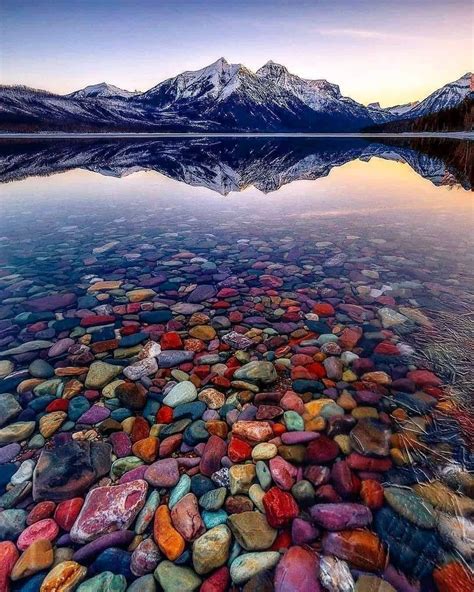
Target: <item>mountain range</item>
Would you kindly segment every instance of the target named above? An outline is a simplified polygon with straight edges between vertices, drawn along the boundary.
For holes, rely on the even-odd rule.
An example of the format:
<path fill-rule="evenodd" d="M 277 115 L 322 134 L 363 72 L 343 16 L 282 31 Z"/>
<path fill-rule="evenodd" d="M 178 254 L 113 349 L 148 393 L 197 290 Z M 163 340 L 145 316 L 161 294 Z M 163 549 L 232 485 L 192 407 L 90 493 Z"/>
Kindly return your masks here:
<path fill-rule="evenodd" d="M 455 145 L 453 140 L 431 139 L 428 152 L 425 145 L 418 147 L 416 139 L 401 139 L 396 142 L 369 141 L 359 138 L 332 138 L 254 137 L 234 138 L 197 137 L 183 138 L 163 137 L 158 139 L 97 139 L 83 138 L 66 141 L 59 139 L 0 140 L 0 182 L 7 182 L 26 178 L 61 173 L 78 168 L 113 177 L 124 177 L 141 171 L 156 172 L 189 185 L 203 187 L 224 195 L 253 186 L 264 193 L 270 193 L 289 183 L 299 180 L 314 180 L 327 176 L 334 167 L 338 167 L 356 159 L 367 161 L 374 157 L 408 164 L 416 172 L 436 185 L 460 184 L 467 189 L 472 187 L 472 175 L 466 171 L 467 153 L 451 159 L 460 144 L 467 150 L 466 142 Z M 434 150 L 433 144 L 441 142 L 440 149 Z"/>
<path fill-rule="evenodd" d="M 469 73 L 437 90 L 421 101 L 385 108 L 376 103 L 365 105 L 342 95 L 339 86 L 322 79 L 318 80 L 305 79 L 291 73 L 282 65 L 270 61 L 255 72 L 240 64 L 229 64 L 223 57 L 212 64 L 196 71 L 187 71 L 166 80 L 144 92 L 128 91 L 106 83 L 91 85 L 67 95 L 60 95 L 20 86 L 0 86 L 0 131 L 96 131 L 141 132 L 146 131 L 181 132 L 352 132 L 402 119 L 412 119 L 454 107 L 473 96 L 473 75 Z"/>

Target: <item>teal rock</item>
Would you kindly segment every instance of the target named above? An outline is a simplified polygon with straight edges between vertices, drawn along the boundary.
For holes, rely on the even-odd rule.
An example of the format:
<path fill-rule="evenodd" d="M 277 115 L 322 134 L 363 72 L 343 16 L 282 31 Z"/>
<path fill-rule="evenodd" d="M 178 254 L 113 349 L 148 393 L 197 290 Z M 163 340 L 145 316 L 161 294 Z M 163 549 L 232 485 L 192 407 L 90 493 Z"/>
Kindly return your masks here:
<path fill-rule="evenodd" d="M 77 421 L 77 419 L 87 411 L 89 410 L 90 404 L 88 400 L 83 396 L 76 396 L 70 400 L 68 410 L 68 416 L 71 421 Z"/>
<path fill-rule="evenodd" d="M 387 503 L 398 513 L 412 523 L 422 528 L 431 529 L 436 527 L 436 515 L 433 506 L 423 499 L 410 489 L 394 487 L 388 487 L 384 489 L 384 496 Z"/>
<path fill-rule="evenodd" d="M 272 477 L 268 465 L 263 461 L 257 461 L 256 466 L 256 475 L 260 485 L 263 490 L 267 490 L 271 486 L 272 482 Z"/>
<path fill-rule="evenodd" d="M 61 379 L 57 378 L 46 380 L 40 384 L 34 387 L 33 391 L 37 396 L 48 395 L 58 396 L 60 394 L 58 389 L 62 384 Z"/>
<path fill-rule="evenodd" d="M 27 512 L 20 509 L 8 509 L 0 512 L 0 540 L 6 540 L 15 541 L 24 529 L 25 529 L 26 525 Z"/>
<path fill-rule="evenodd" d="M 242 584 L 263 571 L 272 569 L 278 562 L 280 558 L 280 554 L 277 552 L 266 551 L 268 552 L 254 552 L 241 555 L 234 560 L 230 567 L 230 572 L 231 578 L 234 584 L 238 585 Z"/>
<path fill-rule="evenodd" d="M 28 445 L 28 447 L 34 449 L 39 449 L 43 447 L 45 443 L 45 438 L 40 434 L 36 434 L 29 440 Z"/>
<path fill-rule="evenodd" d="M 215 511 L 220 509 L 224 504 L 227 493 L 227 489 L 225 487 L 221 487 L 216 489 L 209 491 L 202 495 L 199 500 L 199 504 L 204 510 L 211 511 Z"/>
<path fill-rule="evenodd" d="M 35 359 L 30 365 L 28 369 L 31 376 L 35 378 L 46 379 L 52 378 L 54 375 L 54 369 L 49 363 L 44 360 L 40 359 Z"/>
<path fill-rule="evenodd" d="M 214 511 L 210 512 L 205 510 L 202 513 L 202 519 L 207 529 L 210 529 L 222 524 L 226 524 L 228 516 L 227 512 L 221 509 L 222 510 Z"/>
<path fill-rule="evenodd" d="M 338 405 L 334 402 L 335 403 L 330 403 L 324 406 L 321 410 L 319 415 L 324 418 L 328 419 L 335 416 L 343 416 L 345 413 L 344 409 Z"/>
<path fill-rule="evenodd" d="M 193 383 L 189 381 L 183 381 L 172 388 L 168 394 L 164 397 L 163 404 L 173 408 L 178 406 L 178 405 L 191 402 L 197 399 L 197 390 Z"/>
<path fill-rule="evenodd" d="M 8 423 L 22 412 L 22 408 L 15 396 L 9 393 L 0 394 L 0 427 Z"/>
<path fill-rule="evenodd" d="M 109 571 L 105 571 L 86 581 L 82 582 L 76 590 L 76 592 L 125 592 L 127 585 L 127 579 L 122 575 L 116 575 Z"/>
<path fill-rule="evenodd" d="M 164 592 L 192 592 L 198 589 L 201 584 L 201 580 L 193 570 L 187 567 L 183 567 L 175 565 L 170 561 L 166 560 L 161 562 L 155 570 L 154 575 Z"/>
<path fill-rule="evenodd" d="M 149 496 L 144 505 L 137 518 L 134 530 L 136 534 L 143 534 L 153 519 L 155 513 L 160 503 L 160 495 L 158 491 L 154 490 Z"/>
<path fill-rule="evenodd" d="M 177 502 L 190 492 L 191 488 L 191 479 L 187 474 L 183 474 L 174 488 L 171 490 L 168 503 L 168 507 L 171 509 Z"/>
<path fill-rule="evenodd" d="M 19 346 L 4 350 L 0 352 L 0 357 L 10 356 L 20 354 L 36 351 L 49 348 L 55 344 L 51 341 L 41 340 L 36 340 L 24 343 Z"/>
<path fill-rule="evenodd" d="M 304 431 L 304 421 L 302 417 L 297 412 L 289 410 L 291 411 L 285 411 L 283 415 L 283 420 L 285 424 L 288 431 Z"/>
<path fill-rule="evenodd" d="M 127 592 L 156 592 L 157 588 L 156 587 L 156 582 L 153 574 L 148 574 L 137 579 L 127 588 Z"/>

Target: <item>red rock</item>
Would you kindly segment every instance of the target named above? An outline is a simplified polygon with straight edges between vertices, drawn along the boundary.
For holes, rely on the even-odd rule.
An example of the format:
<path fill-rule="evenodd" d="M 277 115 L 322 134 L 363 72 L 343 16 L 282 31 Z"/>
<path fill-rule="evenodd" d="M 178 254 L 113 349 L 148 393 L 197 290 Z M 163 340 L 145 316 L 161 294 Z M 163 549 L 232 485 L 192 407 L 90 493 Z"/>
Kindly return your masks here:
<path fill-rule="evenodd" d="M 19 558 L 19 553 L 14 543 L 9 541 L 0 541 L 0 592 L 9 592 L 10 590 L 9 578 L 15 564 Z"/>
<path fill-rule="evenodd" d="M 361 328 L 357 327 L 352 327 L 350 328 L 345 328 L 339 337 L 338 342 L 342 349 L 347 350 L 351 350 L 356 346 L 358 342 L 361 338 L 363 333 Z"/>
<path fill-rule="evenodd" d="M 166 457 L 170 455 L 180 447 L 183 438 L 183 434 L 175 434 L 168 437 L 161 441 L 159 448 L 159 452 L 158 454 L 160 458 Z"/>
<path fill-rule="evenodd" d="M 331 484 L 325 484 L 316 489 L 316 495 L 319 500 L 325 503 L 338 503 L 342 501 L 342 499 L 335 489 Z"/>
<path fill-rule="evenodd" d="M 141 440 L 148 438 L 150 431 L 150 427 L 147 421 L 144 417 L 138 416 L 134 420 L 130 437 L 132 443 L 135 443 Z"/>
<path fill-rule="evenodd" d="M 163 334 L 160 340 L 160 343 L 162 350 L 181 350 L 183 346 L 182 340 L 180 336 L 177 332 L 168 332 Z"/>
<path fill-rule="evenodd" d="M 218 569 L 209 577 L 203 582 L 198 592 L 225 592 L 229 590 L 230 578 L 230 574 L 228 566 L 223 566 Z"/>
<path fill-rule="evenodd" d="M 352 472 L 346 461 L 342 460 L 334 464 L 331 470 L 331 479 L 337 492 L 344 498 L 352 497 L 357 494 L 360 488 L 360 479 L 354 474 Z"/>
<path fill-rule="evenodd" d="M 431 386 L 438 387 L 442 385 L 442 381 L 433 373 L 427 370 L 415 370 L 407 373 L 407 378 L 411 380 L 419 387 Z"/>
<path fill-rule="evenodd" d="M 223 439 L 215 435 L 211 435 L 206 444 L 202 455 L 199 467 L 202 474 L 209 477 L 215 472 L 221 468 L 221 458 L 226 455 L 227 449 L 227 444 Z"/>
<path fill-rule="evenodd" d="M 374 353 L 382 355 L 394 355 L 396 356 L 400 354 L 399 348 L 396 345 L 389 342 L 380 342 L 374 349 Z"/>
<path fill-rule="evenodd" d="M 81 497 L 77 497 L 59 503 L 54 514 L 54 518 L 58 525 L 64 530 L 68 532 L 70 531 L 83 505 L 84 501 Z"/>
<path fill-rule="evenodd" d="M 111 324 L 115 322 L 115 316 L 109 315 L 89 315 L 81 319 L 80 325 L 83 327 L 90 327 L 98 325 L 102 325 Z"/>
<path fill-rule="evenodd" d="M 58 411 L 66 411 L 68 410 L 69 402 L 67 399 L 54 399 L 46 408 L 47 413 Z"/>
<path fill-rule="evenodd" d="M 20 535 L 17 541 L 17 546 L 19 550 L 23 551 L 29 547 L 34 542 L 41 539 L 46 539 L 52 542 L 57 536 L 59 532 L 59 527 L 53 519 L 47 518 L 48 519 L 41 520 L 27 527 Z"/>
<path fill-rule="evenodd" d="M 386 472 L 392 467 L 392 463 L 391 459 L 387 458 L 380 459 L 367 457 L 353 451 L 346 459 L 348 464 L 351 469 L 359 471 L 380 472 Z"/>
<path fill-rule="evenodd" d="M 333 306 L 329 303 L 325 302 L 321 302 L 316 304 L 313 308 L 313 312 L 319 316 L 321 317 L 325 317 L 332 316 L 335 314 L 335 310 Z"/>
<path fill-rule="evenodd" d="M 35 505 L 33 509 L 29 513 L 27 517 L 26 524 L 29 525 L 33 524 L 41 520 L 51 517 L 55 511 L 56 505 L 53 501 L 44 501 Z"/>
<path fill-rule="evenodd" d="M 246 460 L 251 458 L 252 448 L 248 443 L 240 439 L 232 436 L 228 447 L 227 454 L 233 463 L 239 463 Z"/>
<path fill-rule="evenodd" d="M 294 546 L 289 548 L 280 560 L 276 567 L 274 580 L 275 592 L 294 592 L 298 590 L 306 592 L 320 592 L 321 588 L 318 580 L 319 566 L 319 559 L 316 553 L 300 546 Z"/>
<path fill-rule="evenodd" d="M 161 424 L 167 424 L 172 423 L 173 419 L 173 410 L 171 407 L 165 406 L 163 405 L 158 411 L 156 415 L 156 423 Z"/>
<path fill-rule="evenodd" d="M 320 437 L 310 442 L 307 447 L 305 457 L 306 462 L 317 464 L 322 463 L 327 463 L 332 461 L 340 454 L 340 449 L 338 443 L 324 435 L 320 435 Z"/>
<path fill-rule="evenodd" d="M 295 500 L 291 494 L 274 486 L 263 496 L 263 503 L 268 523 L 274 528 L 280 528 L 288 523 L 299 514 L 299 509 Z"/>
<path fill-rule="evenodd" d="M 278 551 L 289 548 L 293 542 L 292 537 L 292 532 L 287 529 L 280 531 L 271 547 L 267 550 L 272 551 Z"/>
<path fill-rule="evenodd" d="M 148 487 L 147 483 L 141 479 L 118 485 L 93 488 L 88 494 L 83 506 L 70 532 L 72 541 L 78 543 L 88 543 L 102 535 L 111 533 L 120 530 L 126 530 L 133 522 L 145 503 Z"/>
<path fill-rule="evenodd" d="M 277 456 L 269 460 L 269 466 L 273 481 L 274 481 L 277 486 L 284 490 L 290 490 L 295 483 L 298 472 L 296 468 L 280 456 Z"/>
<path fill-rule="evenodd" d="M 366 506 L 367 506 L 371 509 L 379 509 L 383 506 L 384 500 L 384 490 L 381 484 L 377 481 L 370 479 L 366 480 L 363 480 L 361 484 L 360 496 Z"/>
<path fill-rule="evenodd" d="M 474 574 L 470 569 L 457 561 L 453 561 L 443 565 L 438 566 L 433 572 L 433 576 L 438 592 L 471 592 L 474 588 Z"/>

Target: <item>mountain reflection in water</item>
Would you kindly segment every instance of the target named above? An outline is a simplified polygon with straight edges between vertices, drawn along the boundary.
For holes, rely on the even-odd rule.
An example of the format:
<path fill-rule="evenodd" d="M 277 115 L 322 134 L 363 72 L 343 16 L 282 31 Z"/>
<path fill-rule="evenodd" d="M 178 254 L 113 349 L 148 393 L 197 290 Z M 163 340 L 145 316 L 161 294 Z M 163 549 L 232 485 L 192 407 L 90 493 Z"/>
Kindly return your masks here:
<path fill-rule="evenodd" d="M 192 186 L 205 187 L 223 195 L 241 191 L 252 185 L 263 193 L 274 192 L 284 185 L 300 180 L 316 180 L 329 174 L 332 169 L 357 159 L 367 161 L 374 157 L 408 164 L 418 175 L 429 180 L 435 185 L 458 185 L 466 189 L 472 189 L 471 144 L 468 140 L 422 138 L 402 139 L 323 138 L 241 137 L 226 138 L 206 137 L 180 138 L 165 137 L 158 139 L 68 139 L 0 140 L 0 182 L 8 182 L 35 176 L 45 176 L 77 169 L 89 170 L 107 176 L 122 177 L 140 171 L 154 171 Z"/>

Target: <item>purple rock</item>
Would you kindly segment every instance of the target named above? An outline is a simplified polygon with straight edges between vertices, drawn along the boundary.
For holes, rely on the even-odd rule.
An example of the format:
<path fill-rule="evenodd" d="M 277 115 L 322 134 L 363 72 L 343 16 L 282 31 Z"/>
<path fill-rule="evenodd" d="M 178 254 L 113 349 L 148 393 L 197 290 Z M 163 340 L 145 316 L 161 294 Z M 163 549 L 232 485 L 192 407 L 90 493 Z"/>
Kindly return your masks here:
<path fill-rule="evenodd" d="M 200 464 L 200 472 L 206 476 L 210 476 L 221 468 L 221 460 L 227 451 L 227 446 L 226 442 L 216 435 L 211 435 L 205 446 L 205 447 Z"/>
<path fill-rule="evenodd" d="M 364 505 L 353 503 L 328 503 L 326 504 L 316 504 L 310 508 L 310 513 L 316 523 L 320 525 L 324 528 L 331 531 L 336 531 L 357 528 L 361 528 L 368 525 L 372 520 L 372 515 L 370 509 Z"/>
<path fill-rule="evenodd" d="M 147 574 L 152 573 L 157 566 L 161 556 L 158 547 L 151 537 L 142 541 L 132 553 L 130 569 L 135 576 L 140 577 Z"/>
<path fill-rule="evenodd" d="M 318 438 L 318 433 L 314 432 L 307 432 L 301 431 L 299 432 L 295 431 L 293 432 L 285 432 L 281 435 L 281 439 L 284 444 L 288 445 L 305 443 Z"/>
<path fill-rule="evenodd" d="M 91 408 L 78 418 L 77 423 L 81 424 L 89 424 L 91 425 L 96 424 L 104 420 L 110 416 L 110 410 L 103 406 L 99 405 L 93 405 Z"/>
<path fill-rule="evenodd" d="M 216 294 L 215 286 L 203 284 L 196 287 L 189 295 L 187 300 L 191 303 L 199 303 L 214 297 Z"/>
<path fill-rule="evenodd" d="M 121 476 L 119 480 L 119 484 L 127 483 L 139 479 L 143 479 L 148 465 L 142 465 L 132 469 Z"/>
<path fill-rule="evenodd" d="M 61 355 L 68 351 L 69 348 L 75 343 L 73 339 L 69 338 L 65 338 L 57 341 L 48 351 L 48 357 L 53 358 Z"/>
<path fill-rule="evenodd" d="M 104 535 L 84 546 L 74 553 L 73 560 L 80 563 L 88 560 L 98 554 L 106 548 L 118 546 L 126 546 L 133 540 L 135 533 L 129 530 L 123 530 L 110 533 Z"/>
<path fill-rule="evenodd" d="M 169 368 L 177 366 L 185 362 L 193 361 L 194 356 L 194 352 L 190 351 L 178 350 L 167 350 L 160 353 L 157 357 L 158 367 L 161 368 Z"/>
<path fill-rule="evenodd" d="M 0 449 L 0 464 L 4 464 L 7 463 L 18 455 L 22 447 L 17 443 L 10 443 Z"/>
<path fill-rule="evenodd" d="M 179 469 L 177 460 L 173 458 L 168 458 L 157 461 L 146 468 L 144 479 L 154 487 L 165 487 L 169 488 L 175 486 L 180 477 Z"/>
<path fill-rule="evenodd" d="M 113 449 L 114 454 L 118 457 L 122 458 L 130 455 L 132 446 L 129 436 L 124 432 L 115 432 L 111 434 L 109 439 Z"/>
<path fill-rule="evenodd" d="M 307 521 L 300 518 L 295 518 L 292 523 L 291 533 L 292 535 L 292 539 L 295 544 L 300 545 L 313 542 L 319 536 L 320 532 L 314 525 Z"/>
<path fill-rule="evenodd" d="M 76 295 L 72 293 L 66 293 L 64 294 L 54 294 L 38 298 L 32 299 L 23 304 L 25 310 L 36 312 L 54 311 L 60 309 L 73 305 L 76 301 Z"/>

